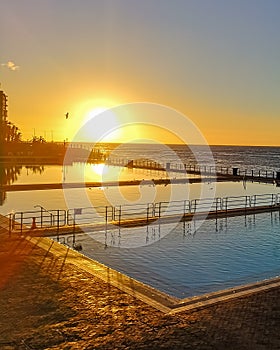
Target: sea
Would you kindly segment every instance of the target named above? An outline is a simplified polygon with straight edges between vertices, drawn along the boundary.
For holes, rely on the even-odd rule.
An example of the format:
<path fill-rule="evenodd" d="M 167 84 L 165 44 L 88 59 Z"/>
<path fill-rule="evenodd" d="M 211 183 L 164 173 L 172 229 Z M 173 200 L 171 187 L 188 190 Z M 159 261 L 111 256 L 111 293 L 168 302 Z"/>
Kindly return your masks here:
<path fill-rule="evenodd" d="M 159 163 L 175 162 L 179 160 L 187 164 L 191 164 L 200 160 L 201 165 L 212 164 L 213 160 L 216 167 L 226 167 L 231 168 L 235 167 L 250 170 L 254 169 L 268 171 L 280 171 L 280 147 L 266 146 L 231 146 L 215 145 L 209 146 L 203 145 L 192 145 L 188 146 L 184 145 L 143 144 L 131 144 L 127 143 L 121 144 L 109 144 L 104 143 L 97 146 L 101 151 L 111 153 L 115 156 L 130 159 L 138 159 L 145 158 L 161 162 Z M 94 147 L 94 144 L 82 144 L 86 147 L 90 146 Z"/>

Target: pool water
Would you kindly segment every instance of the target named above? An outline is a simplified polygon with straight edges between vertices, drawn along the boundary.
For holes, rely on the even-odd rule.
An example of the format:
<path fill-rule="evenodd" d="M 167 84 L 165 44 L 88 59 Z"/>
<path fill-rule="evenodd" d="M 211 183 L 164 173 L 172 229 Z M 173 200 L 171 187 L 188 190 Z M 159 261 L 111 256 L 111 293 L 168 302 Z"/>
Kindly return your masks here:
<path fill-rule="evenodd" d="M 278 276 L 280 275 L 280 212 L 275 212 L 218 219 L 204 221 L 197 231 L 195 222 L 179 223 L 177 227 L 164 237 L 164 231 L 169 229 L 168 224 L 164 225 L 150 226 L 143 228 L 115 229 L 108 232 L 93 233 L 76 237 L 76 242 L 81 242 L 83 249 L 82 253 L 91 258 L 173 296 L 180 298 L 194 296 Z M 141 236 L 144 243 L 136 248 L 127 248 L 126 240 Z M 71 238 L 68 238 L 68 244 L 71 244 Z M 163 233 L 163 238 L 159 239 Z"/>

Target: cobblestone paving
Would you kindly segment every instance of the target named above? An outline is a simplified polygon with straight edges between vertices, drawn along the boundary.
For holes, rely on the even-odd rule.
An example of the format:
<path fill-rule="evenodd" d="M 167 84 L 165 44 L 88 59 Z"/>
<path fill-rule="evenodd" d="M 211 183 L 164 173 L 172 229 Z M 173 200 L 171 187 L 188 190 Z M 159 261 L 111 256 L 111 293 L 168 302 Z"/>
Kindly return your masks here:
<path fill-rule="evenodd" d="M 0 261 L 1 272 L 0 283 L 0 349 L 8 350 L 17 349 L 139 349 L 244 349 L 280 349 L 280 289 L 275 289 L 210 307 L 206 309 L 172 315 L 164 314 L 84 271 L 23 240 L 9 238 L 1 234 Z"/>

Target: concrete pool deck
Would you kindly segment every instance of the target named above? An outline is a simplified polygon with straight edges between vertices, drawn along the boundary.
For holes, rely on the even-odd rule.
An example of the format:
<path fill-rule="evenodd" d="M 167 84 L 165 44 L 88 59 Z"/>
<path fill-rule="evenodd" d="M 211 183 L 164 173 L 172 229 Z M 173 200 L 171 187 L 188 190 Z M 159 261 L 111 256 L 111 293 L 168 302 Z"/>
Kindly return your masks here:
<path fill-rule="evenodd" d="M 0 282 L 0 349 L 159 349 L 279 349 L 280 345 L 279 327 L 280 321 L 280 284 L 278 279 L 268 282 L 253 285 L 259 289 L 246 287 L 225 294 L 204 296 L 205 301 L 198 298 L 179 300 L 168 296 L 114 271 L 101 264 L 95 263 L 76 252 L 47 238 L 32 238 L 26 239 L 13 234 L 10 238 L 7 231 L 8 220 L 1 217 L 2 226 L 0 252 L 1 273 Z"/>

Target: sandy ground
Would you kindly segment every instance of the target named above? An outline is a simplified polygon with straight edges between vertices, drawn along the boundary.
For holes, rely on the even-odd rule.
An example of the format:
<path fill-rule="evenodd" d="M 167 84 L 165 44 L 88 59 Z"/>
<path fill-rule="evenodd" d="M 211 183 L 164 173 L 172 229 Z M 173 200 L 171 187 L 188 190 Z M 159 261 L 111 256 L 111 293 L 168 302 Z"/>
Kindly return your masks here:
<path fill-rule="evenodd" d="M 15 349 L 171 349 L 255 349 L 280 349 L 280 289 L 275 289 L 206 308 L 206 309 L 172 315 L 165 314 L 151 307 L 70 263 L 65 259 L 58 258 L 52 254 L 18 237 L 9 238 L 6 233 L 1 233 L 0 256 L 1 275 L 0 280 L 0 349 L 10 350 Z"/>

